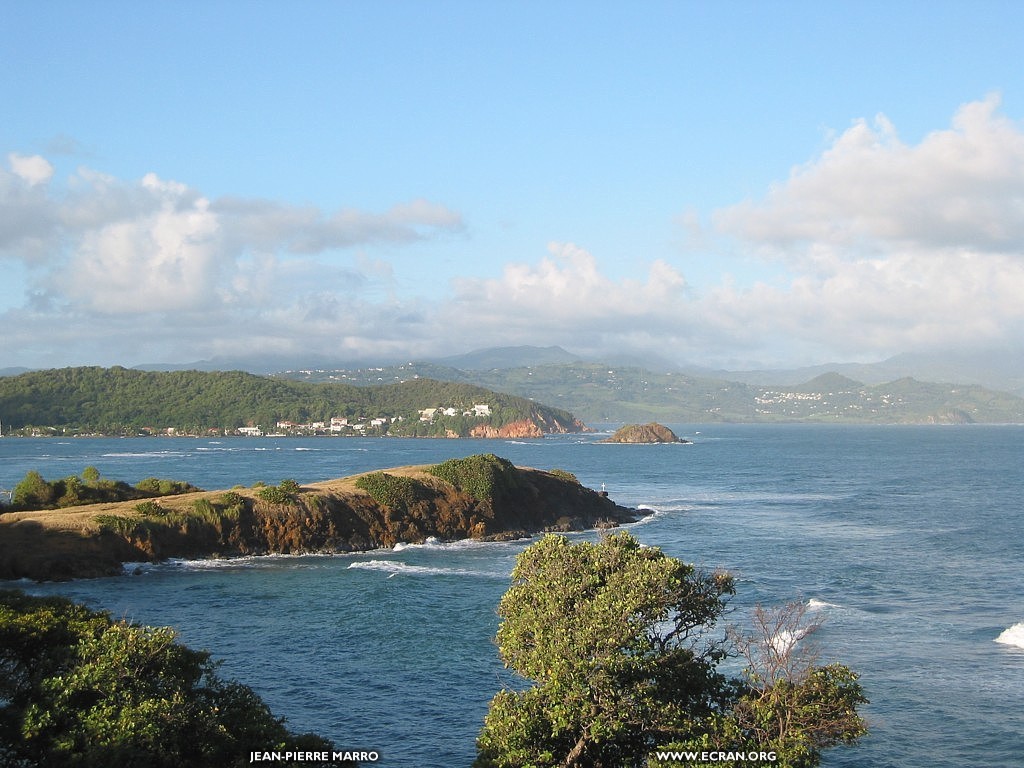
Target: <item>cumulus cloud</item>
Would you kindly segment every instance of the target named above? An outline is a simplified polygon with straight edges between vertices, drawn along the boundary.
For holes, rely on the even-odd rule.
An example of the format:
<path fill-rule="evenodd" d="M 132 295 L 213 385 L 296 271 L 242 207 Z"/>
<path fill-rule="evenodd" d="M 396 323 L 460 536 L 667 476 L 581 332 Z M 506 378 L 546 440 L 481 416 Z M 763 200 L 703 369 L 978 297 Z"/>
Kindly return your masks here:
<path fill-rule="evenodd" d="M 413 358 L 503 344 L 559 344 L 586 355 L 636 351 L 716 366 L 739 360 L 791 364 L 849 358 L 878 359 L 904 351 L 1004 344 L 1024 337 L 1024 131 L 1000 113 L 997 96 L 962 106 L 948 127 L 907 144 L 884 116 L 857 121 L 823 152 L 755 199 L 718 210 L 704 231 L 691 210 L 681 220 L 701 258 L 701 274 L 720 257 L 737 269 L 694 286 L 681 265 L 666 254 L 652 254 L 640 272 L 623 278 L 600 262 L 601 251 L 562 242 L 503 265 L 498 275 L 460 274 L 444 296 L 395 296 L 394 285 L 418 285 L 377 250 L 463 232 L 461 215 L 435 202 L 414 199 L 380 211 L 322 209 L 254 198 L 208 198 L 191 186 L 152 175 L 128 182 L 82 167 L 60 187 L 47 160 L 10 155 L 0 173 L 0 257 L 19 260 L 33 281 L 23 306 L 0 315 L 0 345 L 34 365 L 50 351 L 78 349 L 77 363 L 112 359 L 99 351 L 116 348 L 119 360 L 194 360 L 217 355 L 308 353 L 339 359 Z M 737 259 L 770 259 L 772 279 L 746 277 Z"/>
<path fill-rule="evenodd" d="M 1024 324 L 1024 258 L 1024 132 L 1000 113 L 997 95 L 960 107 L 948 129 L 931 132 L 914 146 L 900 141 L 895 127 L 882 114 L 870 125 L 861 119 L 839 137 L 821 156 L 794 169 L 787 180 L 770 188 L 763 200 L 746 202 L 717 211 L 711 219 L 717 234 L 735 237 L 743 249 L 788 266 L 788 280 L 740 287 L 724 284 L 710 292 L 705 301 L 723 314 L 754 322 L 794 341 L 841 353 L 875 357 L 912 349 L 995 345 L 1018 336 Z"/>
<path fill-rule="evenodd" d="M 22 156 L 12 152 L 8 157 L 12 172 L 22 180 L 33 186 L 49 181 L 53 174 L 54 168 L 46 159 L 40 156 Z"/>
<path fill-rule="evenodd" d="M 547 256 L 534 263 L 508 263 L 499 278 L 460 278 L 454 282 L 454 294 L 440 311 L 440 325 L 449 336 L 455 334 L 465 339 L 464 347 L 498 344 L 563 344 L 580 351 L 655 347 L 690 333 L 691 311 L 686 280 L 676 268 L 660 258 L 651 262 L 643 278 L 610 279 L 592 253 L 572 243 L 550 243 Z"/>
<path fill-rule="evenodd" d="M 137 181 L 123 181 L 87 168 L 80 168 L 59 191 L 48 186 L 54 168 L 43 158 L 8 155 L 9 172 L 0 170 L 0 253 L 38 268 L 37 288 L 80 309 L 104 313 L 140 313 L 191 308 L 205 302 L 238 300 L 233 287 L 251 285 L 253 265 L 274 263 L 292 253 L 314 259 L 326 252 L 380 242 L 404 243 L 462 229 L 461 215 L 441 205 L 420 199 L 397 205 L 384 213 L 346 209 L 332 212 L 268 201 L 225 198 L 211 201 L 190 186 L 149 174 Z"/>
<path fill-rule="evenodd" d="M 994 95 L 959 108 L 949 129 L 931 132 L 918 145 L 907 145 L 899 139 L 895 126 L 882 114 L 870 125 L 862 118 L 846 131 L 818 158 L 793 170 L 788 180 L 772 188 L 763 201 L 744 203 L 718 211 L 714 218 L 717 229 L 762 245 L 785 249 L 808 245 L 842 247 L 847 255 L 896 244 L 926 248 L 968 248 L 981 251 L 1003 251 L 1024 246 L 1024 135 L 1016 124 L 998 113 L 999 97 Z"/>
<path fill-rule="evenodd" d="M 43 159 L 41 163 L 32 158 L 25 158 L 12 153 L 8 157 L 8 169 L 0 168 L 0 257 L 28 263 L 35 263 L 43 260 L 55 244 L 59 217 L 48 195 L 47 184 L 53 169 Z"/>

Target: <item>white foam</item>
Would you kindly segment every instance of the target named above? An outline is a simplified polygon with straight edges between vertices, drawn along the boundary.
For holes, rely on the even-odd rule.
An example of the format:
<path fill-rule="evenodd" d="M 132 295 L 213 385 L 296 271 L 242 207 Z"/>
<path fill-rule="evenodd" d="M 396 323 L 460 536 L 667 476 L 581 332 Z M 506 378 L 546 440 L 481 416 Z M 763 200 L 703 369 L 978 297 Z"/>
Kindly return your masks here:
<path fill-rule="evenodd" d="M 1024 622 L 1019 622 L 1005 630 L 995 639 L 995 642 L 1013 646 L 1024 649 Z"/>
<path fill-rule="evenodd" d="M 770 643 L 776 654 L 783 656 L 792 651 L 800 640 L 801 640 L 809 634 L 809 628 L 804 628 L 796 631 L 783 630 L 772 636 Z"/>
<path fill-rule="evenodd" d="M 842 607 L 837 604 L 814 598 L 811 598 L 807 603 L 808 608 L 814 611 Z"/>
<path fill-rule="evenodd" d="M 505 577 L 501 575 L 465 569 L 414 565 L 392 560 L 375 560 L 371 560 L 351 563 L 348 567 L 350 569 L 375 570 L 388 573 L 390 578 L 397 575 L 412 575 L 419 576 L 448 575 L 494 577 Z"/>
<path fill-rule="evenodd" d="M 393 551 L 399 552 L 407 549 L 414 548 L 421 549 L 426 548 L 430 549 L 442 547 L 440 540 L 435 537 L 430 536 L 423 543 L 415 543 L 399 542 L 394 545 Z"/>
<path fill-rule="evenodd" d="M 251 555 L 234 557 L 206 558 L 197 559 L 171 558 L 157 562 L 127 562 L 122 564 L 123 572 L 127 575 L 139 575 L 160 570 L 206 571 L 211 570 L 254 568 L 263 565 L 272 565 L 276 561 L 287 560 L 291 561 L 320 556 L 315 553 L 303 554 L 293 554 L 273 553 L 264 555 Z"/>
<path fill-rule="evenodd" d="M 477 549 L 489 549 L 504 550 L 522 540 L 506 541 L 490 541 L 471 538 L 467 538 L 443 542 L 434 537 L 429 537 L 425 542 L 419 543 L 398 542 L 391 548 L 392 552 L 434 550 L 443 551 Z"/>

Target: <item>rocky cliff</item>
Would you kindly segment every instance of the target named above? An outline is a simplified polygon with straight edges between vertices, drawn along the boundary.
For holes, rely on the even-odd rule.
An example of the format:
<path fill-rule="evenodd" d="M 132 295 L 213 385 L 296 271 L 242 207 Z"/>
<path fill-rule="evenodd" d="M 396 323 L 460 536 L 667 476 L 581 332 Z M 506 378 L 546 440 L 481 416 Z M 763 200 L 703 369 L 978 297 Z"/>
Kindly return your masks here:
<path fill-rule="evenodd" d="M 0 579 L 55 580 L 120 574 L 124 563 L 180 558 L 227 557 L 276 553 L 338 553 L 390 547 L 399 542 L 421 542 L 432 536 L 441 539 L 510 539 L 544 531 L 562 531 L 613 526 L 636 519 L 637 512 L 615 504 L 604 495 L 582 486 L 566 473 L 510 467 L 496 492 L 482 498 L 479 491 L 462 489 L 430 472 L 431 467 L 405 467 L 371 474 L 401 481 L 414 490 L 406 498 L 373 496 L 359 476 L 313 484 L 287 492 L 271 489 L 240 489 L 166 497 L 149 507 L 131 502 L 99 505 L 54 511 L 0 514 Z"/>

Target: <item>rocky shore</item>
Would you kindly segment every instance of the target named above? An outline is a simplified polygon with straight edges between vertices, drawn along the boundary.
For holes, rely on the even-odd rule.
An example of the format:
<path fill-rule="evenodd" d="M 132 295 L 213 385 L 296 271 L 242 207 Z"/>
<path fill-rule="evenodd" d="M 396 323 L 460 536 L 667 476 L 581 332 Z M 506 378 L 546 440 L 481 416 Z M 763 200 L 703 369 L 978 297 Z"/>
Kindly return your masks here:
<path fill-rule="evenodd" d="M 164 497 L 149 507 L 131 501 L 40 512 L 19 512 L 0 515 L 0 579 L 60 580 L 121 574 L 125 563 L 285 553 L 341 553 L 391 547 L 399 542 L 418 543 L 432 536 L 444 541 L 472 538 L 487 540 L 513 539 L 547 531 L 565 531 L 614 526 L 635 520 L 642 512 L 620 506 L 602 494 L 581 485 L 569 473 L 510 467 L 510 476 L 502 479 L 500 491 L 485 499 L 432 475 L 429 467 L 407 467 L 383 470 L 390 479 L 403 478 L 418 490 L 410 501 L 381 502 L 360 487 L 360 476 L 310 484 L 288 493 L 270 494 L 265 489 L 247 488 Z"/>
<path fill-rule="evenodd" d="M 649 444 L 664 443 L 690 443 L 690 440 L 679 438 L 670 428 L 655 422 L 645 424 L 632 424 L 621 427 L 609 438 L 600 442 L 611 443 Z"/>

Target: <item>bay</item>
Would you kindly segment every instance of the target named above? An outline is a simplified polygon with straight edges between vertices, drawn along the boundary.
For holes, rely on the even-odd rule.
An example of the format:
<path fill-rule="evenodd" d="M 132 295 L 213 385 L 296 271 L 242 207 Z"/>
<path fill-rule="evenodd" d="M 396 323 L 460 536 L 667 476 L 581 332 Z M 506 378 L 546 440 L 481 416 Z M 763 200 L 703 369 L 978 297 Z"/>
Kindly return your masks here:
<path fill-rule="evenodd" d="M 431 463 L 472 453 L 492 452 L 525 466 L 567 469 L 621 503 L 656 510 L 630 530 L 643 542 L 706 568 L 726 567 L 740 578 L 732 623 L 743 624 L 754 606 L 806 601 L 827 620 L 819 637 L 825 660 L 840 660 L 859 672 L 871 703 L 864 710 L 872 732 L 856 746 L 828 751 L 826 767 L 1018 766 L 1024 749 L 1024 568 L 1022 426 L 985 426 L 670 425 L 694 445 L 639 446 L 598 444 L 599 435 L 569 435 L 526 441 L 323 438 L 0 439 L 0 486 L 10 488 L 31 468 L 52 480 L 96 465 L 104 476 L 136 482 L 148 476 L 181 479 L 212 489 L 292 478 L 310 482 L 396 465 Z M 488 700 L 501 686 L 516 682 L 503 668 L 494 648 L 495 612 L 516 556 L 526 544 L 433 543 L 359 554 L 166 563 L 110 579 L 21 586 L 37 594 L 62 594 L 135 621 L 176 627 L 186 644 L 211 650 L 225 674 L 253 686 L 294 729 L 321 732 L 345 749 L 378 750 L 384 766 L 468 766 Z"/>

